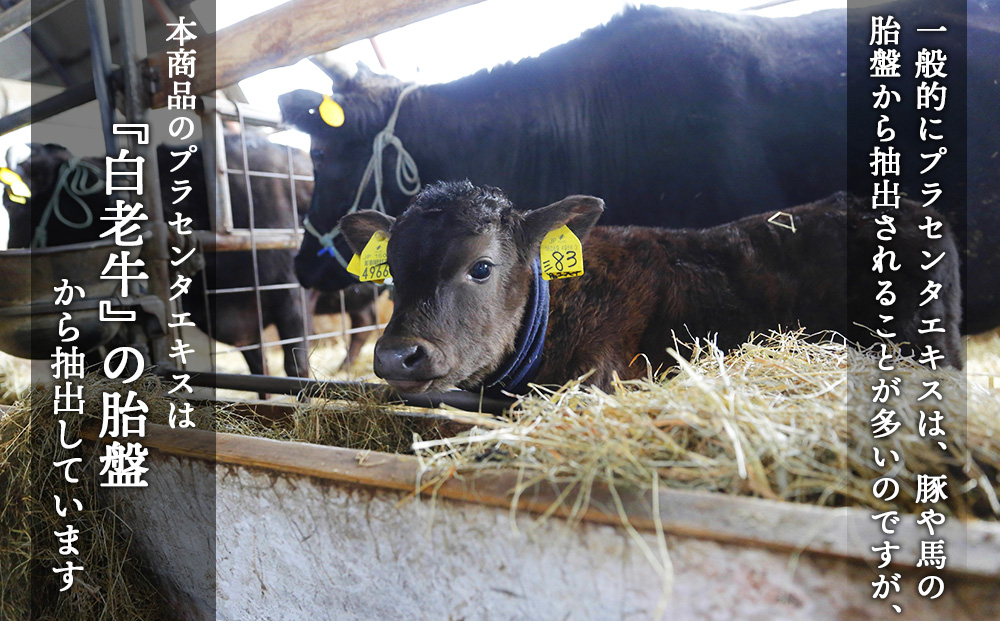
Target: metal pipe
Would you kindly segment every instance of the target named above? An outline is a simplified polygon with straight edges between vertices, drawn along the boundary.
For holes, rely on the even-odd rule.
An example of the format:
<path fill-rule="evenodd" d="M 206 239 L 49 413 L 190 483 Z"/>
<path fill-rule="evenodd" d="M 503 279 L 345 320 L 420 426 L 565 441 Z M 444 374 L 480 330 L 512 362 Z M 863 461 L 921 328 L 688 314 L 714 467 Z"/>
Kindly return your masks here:
<path fill-rule="evenodd" d="M 467 411 L 494 414 L 501 414 L 514 403 L 514 399 L 484 397 L 476 393 L 462 391 L 434 392 L 415 394 L 398 392 L 388 385 L 357 382 L 340 382 L 257 375 L 219 374 L 203 372 L 189 372 L 191 377 L 188 383 L 195 386 L 276 394 L 299 395 L 321 399 L 356 401 L 360 395 L 369 396 L 387 404 L 400 404 L 424 408 L 436 408 L 446 405 Z M 159 376 L 168 377 L 177 369 L 161 367 L 155 370 Z"/>
<path fill-rule="evenodd" d="M 204 249 L 211 252 L 244 251 L 250 250 L 249 230 L 239 229 L 229 233 L 215 233 L 208 231 L 196 231 L 192 232 L 193 238 L 204 244 Z M 257 238 L 256 242 L 258 250 L 295 250 L 299 249 L 299 244 L 294 238 L 295 231 L 287 229 L 260 229 L 256 231 Z"/>
<path fill-rule="evenodd" d="M 298 245 L 301 241 L 297 226 L 298 222 L 298 206 L 295 183 L 296 179 L 291 147 L 286 144 L 285 149 L 289 183 L 289 187 L 292 210 L 292 225 L 295 231 L 294 241 Z M 308 355 L 309 337 L 313 330 L 313 312 L 305 288 L 298 286 L 298 293 L 302 316 L 303 333 L 302 346 Z"/>
<path fill-rule="evenodd" d="M 71 87 L 49 98 L 0 119 L 0 136 L 46 119 L 94 100 L 96 95 L 93 81 Z"/>
<path fill-rule="evenodd" d="M 247 286 L 245 287 L 222 288 L 209 290 L 209 294 L 216 294 L 249 293 L 256 290 L 265 291 L 275 291 L 296 289 L 301 287 L 296 283 L 281 283 L 270 285 L 262 285 L 258 287 Z"/>
<path fill-rule="evenodd" d="M 294 175 L 290 177 L 287 173 L 259 171 L 255 171 L 251 170 L 246 172 L 252 177 L 269 178 L 282 179 L 291 178 L 292 180 L 307 181 L 314 181 L 314 177 L 309 175 Z M 244 171 L 236 169 L 228 169 L 226 173 L 235 174 L 243 174 Z M 292 147 L 288 147 L 289 151 Z"/>
<path fill-rule="evenodd" d="M 42 57 L 59 78 L 65 87 L 74 86 L 76 82 L 55 56 L 49 50 L 47 45 L 38 37 L 33 33 L 30 26 L 26 26 L 23 31 L 32 46 Z M 10 9 L 15 5 L 9 0 L 0 0 L 0 5 L 5 11 Z"/>
<path fill-rule="evenodd" d="M 234 224 L 232 212 L 225 138 L 221 116 L 213 112 L 206 106 L 206 111 L 214 120 L 214 162 L 216 169 L 213 176 L 216 180 L 216 209 L 211 212 L 213 229 L 219 233 L 228 233 L 234 230 Z"/>
<path fill-rule="evenodd" d="M 106 154 L 110 156 L 117 156 L 117 142 L 113 133 L 113 128 L 116 113 L 113 95 L 110 88 L 111 62 L 110 42 L 107 24 L 107 19 L 103 0 L 85 0 L 90 40 L 92 72 L 94 80 L 96 97 L 99 103 Z"/>
<path fill-rule="evenodd" d="M 156 149 L 152 144 L 140 145 L 132 137 L 133 156 L 142 156 L 146 162 L 143 171 L 144 193 L 143 200 L 153 233 L 148 256 L 153 259 L 147 269 L 150 274 L 150 292 L 161 299 L 169 314 L 176 306 L 170 301 L 169 258 L 166 223 L 161 197 Z M 122 57 L 123 88 L 127 123 L 148 125 L 148 105 L 143 93 L 143 80 L 139 70 L 140 64 L 147 55 L 142 0 L 120 0 L 120 46 Z M 177 329 L 164 326 L 164 333 L 152 336 L 152 355 L 154 362 L 161 363 L 169 360 L 169 342 L 173 342 L 178 334 Z"/>
<path fill-rule="evenodd" d="M 32 21 L 37 22 L 73 0 L 23 0 L 0 14 L 0 42 L 26 28 Z"/>
<path fill-rule="evenodd" d="M 260 277 L 255 228 L 255 208 L 252 190 L 246 138 L 246 127 L 241 107 L 237 106 L 240 135 L 241 151 L 248 210 L 251 249 L 250 250 L 253 273 L 258 326 L 259 342 L 263 344 L 265 340 L 263 319 Z M 269 374 L 267 359 L 263 346 L 261 344 L 261 356 L 263 372 Z M 286 360 L 286 365 L 290 362 Z"/>

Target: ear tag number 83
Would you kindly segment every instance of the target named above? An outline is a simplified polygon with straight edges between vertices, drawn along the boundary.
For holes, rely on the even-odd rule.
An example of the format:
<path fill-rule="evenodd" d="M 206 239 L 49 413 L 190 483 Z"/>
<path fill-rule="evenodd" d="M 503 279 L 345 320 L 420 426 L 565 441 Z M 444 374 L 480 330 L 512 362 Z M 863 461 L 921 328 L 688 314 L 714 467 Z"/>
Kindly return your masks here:
<path fill-rule="evenodd" d="M 381 285 L 386 279 L 391 278 L 387 259 L 387 252 L 388 234 L 382 231 L 377 231 L 372 236 L 360 255 L 354 255 L 347 269 L 351 273 L 359 277 L 361 282 L 374 282 Z"/>
<path fill-rule="evenodd" d="M 544 279 L 549 280 L 581 276 L 584 272 L 582 252 L 582 244 L 575 234 L 565 224 L 559 228 L 549 232 L 542 241 L 540 251 L 541 265 Z"/>

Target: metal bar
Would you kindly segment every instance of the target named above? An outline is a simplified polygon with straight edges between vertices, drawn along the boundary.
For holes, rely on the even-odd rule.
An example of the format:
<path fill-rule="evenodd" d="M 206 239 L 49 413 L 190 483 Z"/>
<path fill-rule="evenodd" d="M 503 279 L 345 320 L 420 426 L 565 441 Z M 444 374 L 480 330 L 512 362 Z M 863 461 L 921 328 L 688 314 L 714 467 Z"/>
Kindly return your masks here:
<path fill-rule="evenodd" d="M 296 178 L 291 146 L 285 145 L 287 169 L 288 173 L 291 203 L 292 209 L 292 222 L 296 232 L 294 238 L 296 244 L 300 244 L 300 236 L 297 229 L 298 217 L 298 207 L 295 183 Z M 298 290 L 299 299 L 302 310 L 302 314 L 303 334 L 302 345 L 308 356 L 309 337 L 313 330 L 313 313 L 311 308 L 304 288 L 299 285 Z"/>
<path fill-rule="evenodd" d="M 0 136 L 46 119 L 94 100 L 96 96 L 93 82 L 88 82 L 68 88 L 49 98 L 0 119 Z M 24 0 L 21 4 L 25 3 L 29 0 Z"/>
<path fill-rule="evenodd" d="M 202 133 L 201 149 L 203 173 L 206 181 L 206 188 L 209 218 L 210 223 L 209 227 L 212 231 L 216 230 L 216 214 L 218 209 L 219 193 L 217 188 L 211 192 L 211 185 L 213 181 L 218 182 L 218 176 L 216 172 L 216 155 L 213 129 L 215 128 L 215 115 L 207 114 L 199 111 L 199 117 Z"/>
<path fill-rule="evenodd" d="M 213 321 L 212 323 L 213 313 L 208 292 L 209 284 L 207 274 L 207 269 L 202 271 L 202 292 L 205 311 L 206 333 L 210 341 L 210 350 L 217 350 L 218 346 L 214 338 Z M 211 367 L 213 371 L 217 371 L 216 354 L 210 352 Z M 199 251 L 204 255 L 204 248 L 200 241 L 196 241 L 199 247 Z"/>
<path fill-rule="evenodd" d="M 214 118 L 215 130 L 214 150 L 215 156 L 216 199 L 217 197 L 216 210 L 212 212 L 213 220 L 213 229 L 219 233 L 227 233 L 232 231 L 234 227 L 231 204 L 231 195 L 230 191 L 225 138 L 221 117 L 217 114 L 209 113 Z"/>
<path fill-rule="evenodd" d="M 346 321 L 342 332 L 329 332 L 316 334 L 309 337 L 309 340 L 318 340 L 335 337 L 342 337 L 342 336 L 365 332 L 375 332 L 380 329 L 384 329 L 388 324 L 386 323 L 382 323 L 374 325 L 368 325 L 350 328 L 346 328 Z"/>
<path fill-rule="evenodd" d="M 257 171 L 247 171 L 249 175 L 253 177 L 270 178 L 284 179 L 288 178 L 288 174 L 284 173 Z M 314 177 L 305 175 L 296 175 L 293 179 L 301 181 L 314 181 Z M 246 171 L 235 169 L 228 169 L 226 173 L 233 174 L 242 174 Z"/>
<path fill-rule="evenodd" d="M 73 0 L 23 0 L 0 14 L 0 42 L 26 28 L 33 21 L 37 23 L 50 14 Z"/>
<path fill-rule="evenodd" d="M 350 356 L 350 342 L 347 324 L 347 318 L 345 296 L 344 289 L 341 289 L 337 292 L 339 293 L 341 326 L 342 330 L 340 336 L 345 341 L 343 344 L 345 348 L 345 361 L 349 373 L 354 362 Z M 353 329 L 355 326 L 351 325 Z"/>
<path fill-rule="evenodd" d="M 380 47 L 376 40 L 376 36 L 374 35 L 370 37 L 369 36 L 368 40 L 375 54 L 380 66 L 384 70 L 388 70 L 388 66 L 385 59 L 383 55 Z"/>
<path fill-rule="evenodd" d="M 106 155 L 117 156 L 117 142 L 113 132 L 116 112 L 113 95 L 110 88 L 111 62 L 110 39 L 108 31 L 106 14 L 103 0 L 85 0 L 85 4 L 88 23 L 91 52 L 92 73 L 94 81 L 96 97 L 99 104 Z"/>
<path fill-rule="evenodd" d="M 432 392 L 417 394 L 399 393 L 387 385 L 356 382 L 339 382 L 260 375 L 218 374 L 202 372 L 190 372 L 190 384 L 196 386 L 277 394 L 300 395 L 331 400 L 355 400 L 361 395 L 371 396 L 387 404 L 400 404 L 424 408 L 437 408 L 445 405 L 468 411 L 501 414 L 514 403 L 514 399 L 484 397 L 476 393 L 462 391 Z M 167 377 L 177 369 L 160 367 L 156 371 L 159 375 Z"/>
<path fill-rule="evenodd" d="M 280 339 L 276 341 L 265 341 L 262 343 L 256 343 L 245 346 L 227 346 L 217 353 L 232 353 L 281 345 L 297 342 L 302 342 L 303 338 L 295 337 L 287 339 Z M 365 326 L 349 329 L 345 333 L 337 332 L 332 332 L 314 335 L 310 335 L 304 340 L 309 341 L 315 341 L 325 338 L 347 336 L 358 333 L 367 332 L 373 332 L 379 327 L 384 327 L 388 324 L 380 324 L 377 326 Z"/>
<path fill-rule="evenodd" d="M 248 230 L 243 229 L 228 233 L 215 233 L 207 231 L 193 231 L 193 238 L 202 243 L 206 251 L 214 252 L 247 251 L 251 248 Z M 293 237 L 293 231 L 281 229 L 261 229 L 256 231 L 257 241 L 257 249 L 262 250 L 295 250 L 300 247 Z"/>
<path fill-rule="evenodd" d="M 161 299 L 168 314 L 176 307 L 170 299 L 169 258 L 166 221 L 161 200 L 156 149 L 153 145 L 139 145 L 133 136 L 131 140 L 134 156 L 144 158 L 144 193 L 143 200 L 153 233 L 149 250 L 151 261 L 147 262 L 150 292 Z M 143 93 L 143 83 L 139 68 L 141 62 L 147 55 L 142 0 L 119 0 L 120 32 L 120 51 L 122 58 L 122 69 L 125 116 L 128 123 L 148 124 L 148 105 Z M 177 329 L 164 326 L 162 334 L 150 335 L 153 361 L 159 363 L 169 360 L 168 342 L 173 342 L 177 335 Z"/>
<path fill-rule="evenodd" d="M 259 341 L 264 342 L 264 330 L 262 304 L 260 289 L 259 267 L 255 231 L 255 216 L 254 203 L 251 184 L 251 179 L 248 173 L 249 169 L 248 153 L 245 135 L 245 125 L 241 109 L 238 105 L 236 110 L 240 112 L 239 119 L 241 141 L 241 150 L 248 210 L 252 262 L 259 335 Z M 262 350 L 262 356 L 263 372 L 269 375 L 268 364 Z"/>
<path fill-rule="evenodd" d="M 240 287 L 216 289 L 211 289 L 207 292 L 211 294 L 222 294 L 245 293 L 252 292 L 256 290 L 265 291 L 288 290 L 299 288 L 301 287 L 295 283 L 280 283 L 282 284 L 264 285 L 257 287 Z"/>
<path fill-rule="evenodd" d="M 43 58 L 52 70 L 56 73 L 63 85 L 67 87 L 72 86 L 77 83 L 61 63 L 49 50 L 43 41 L 33 33 L 30 26 L 26 26 L 23 31 L 32 46 Z M 5 11 L 10 9 L 15 5 L 9 0 L 0 0 L 0 5 Z"/>

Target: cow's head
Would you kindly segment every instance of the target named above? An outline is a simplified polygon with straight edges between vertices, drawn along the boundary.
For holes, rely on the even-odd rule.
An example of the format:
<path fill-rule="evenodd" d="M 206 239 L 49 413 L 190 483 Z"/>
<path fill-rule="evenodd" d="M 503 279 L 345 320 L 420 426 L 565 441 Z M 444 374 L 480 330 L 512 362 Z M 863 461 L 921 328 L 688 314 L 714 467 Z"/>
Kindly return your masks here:
<path fill-rule="evenodd" d="M 582 241 L 603 210 L 603 200 L 585 196 L 572 196 L 551 205 L 525 213 L 517 212 L 499 189 L 476 187 L 468 182 L 434 184 L 424 189 L 398 220 L 375 211 L 361 211 L 344 217 L 339 223 L 348 243 L 359 253 L 376 231 L 389 232 L 388 259 L 395 286 L 394 310 L 390 322 L 376 346 L 375 372 L 401 391 L 418 392 L 452 386 L 475 390 L 512 354 L 532 285 L 532 265 L 545 234 L 566 224 Z"/>
<path fill-rule="evenodd" d="M 30 246 L 40 223 L 46 206 L 57 189 L 58 181 L 68 163 L 75 160 L 69 150 L 60 145 L 31 143 L 29 157 L 14 168 L 31 192 L 31 196 L 22 203 L 11 199 L 8 189 L 3 189 L 3 202 L 9 216 L 10 226 L 8 244 L 9 248 L 25 248 Z M 107 201 L 101 184 L 99 193 L 93 196 L 81 193 L 78 200 L 61 200 L 58 213 L 50 214 L 46 229 L 46 246 L 62 245 L 97 239 L 103 206 Z M 95 183 L 102 183 L 102 174 L 80 171 L 77 187 L 81 191 Z M 63 185 L 73 185 L 73 179 L 67 177 Z"/>
<path fill-rule="evenodd" d="M 319 110 L 325 96 L 312 91 L 298 90 L 282 95 L 278 100 L 285 121 L 310 135 L 315 184 L 308 216 L 310 224 L 321 234 L 330 231 L 353 203 L 366 166 L 370 157 L 375 135 L 384 128 L 404 84 L 394 77 L 374 74 L 361 64 L 353 77 L 335 71 L 332 99 L 343 111 L 343 123 L 335 127 L 325 122 Z M 307 233 L 295 261 L 296 274 L 303 286 L 324 290 L 337 290 L 357 283 L 328 251 L 324 250 L 314 235 Z M 389 200 L 404 200 L 394 183 L 386 183 L 382 194 Z M 337 237 L 336 246 L 341 255 L 350 258 L 350 249 L 342 237 Z M 374 197 L 372 187 L 367 187 L 360 205 L 370 206 Z M 392 179 L 391 172 L 385 179 Z"/>

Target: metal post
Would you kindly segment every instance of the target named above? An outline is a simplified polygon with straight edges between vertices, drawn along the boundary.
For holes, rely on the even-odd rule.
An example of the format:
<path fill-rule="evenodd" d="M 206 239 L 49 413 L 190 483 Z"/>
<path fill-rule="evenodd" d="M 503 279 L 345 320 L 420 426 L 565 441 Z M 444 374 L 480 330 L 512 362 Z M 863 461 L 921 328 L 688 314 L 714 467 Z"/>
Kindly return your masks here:
<path fill-rule="evenodd" d="M 289 176 L 292 212 L 292 227 L 295 232 L 294 237 L 296 246 L 301 247 L 301 241 L 298 226 L 298 208 L 295 183 L 295 172 L 291 146 L 285 145 L 286 159 Z M 314 317 L 312 309 L 307 301 L 305 289 L 300 286 L 298 290 L 302 311 L 303 337 L 302 345 L 308 357 L 309 349 L 309 337 L 312 332 Z"/>
<path fill-rule="evenodd" d="M 103 0 L 85 0 L 86 9 L 89 27 L 92 70 L 96 97 L 99 102 L 106 155 L 117 156 L 117 142 L 113 133 L 113 127 L 116 112 L 113 98 L 109 83 L 111 72 L 111 62 L 110 41 L 107 26 L 107 19 Z"/>
<path fill-rule="evenodd" d="M 31 44 L 56 74 L 66 87 L 73 86 L 76 82 L 55 55 L 51 53 L 46 44 L 38 37 L 33 34 L 31 26 L 24 27 L 24 33 Z M 0 0 L 0 5 L 5 11 L 10 9 L 14 6 L 11 0 Z"/>
<path fill-rule="evenodd" d="M 270 375 L 264 345 L 264 330 L 258 259 L 257 252 L 255 230 L 255 218 L 254 203 L 249 172 L 248 152 L 246 142 L 246 127 L 241 106 L 237 104 L 237 109 L 241 140 L 243 169 L 248 206 L 249 225 L 256 305 L 261 356 L 264 375 Z"/>
<path fill-rule="evenodd" d="M 0 14 L 0 42 L 26 28 L 32 21 L 37 22 L 73 0 L 23 0 Z"/>
<path fill-rule="evenodd" d="M 214 109 L 210 113 L 214 121 L 215 130 L 213 134 L 214 140 L 214 149 L 215 157 L 213 161 L 216 167 L 215 176 L 217 180 L 216 191 L 216 209 L 210 212 L 213 230 L 218 233 L 230 233 L 235 229 L 232 213 L 231 195 L 229 187 L 229 180 L 228 165 L 223 125 L 221 117 Z"/>
<path fill-rule="evenodd" d="M 354 362 L 350 356 L 350 336 L 348 335 L 346 306 L 344 289 L 340 289 L 339 292 L 341 331 L 340 337 L 345 349 L 345 365 L 349 375 L 352 375 L 352 367 Z"/>
<path fill-rule="evenodd" d="M 143 90 L 143 83 L 139 68 L 147 54 L 142 5 L 142 0 L 120 0 L 121 44 L 126 119 L 130 123 L 148 124 L 148 105 Z M 132 144 L 134 154 L 145 158 L 144 177 L 144 204 L 151 223 L 152 235 L 149 254 L 153 259 L 153 264 L 147 267 L 150 277 L 150 289 L 163 303 L 168 315 L 171 308 L 169 283 L 167 231 L 161 199 L 158 165 L 155 146 Z M 165 363 L 169 361 L 168 337 L 177 331 L 163 326 L 165 334 L 152 335 L 152 357 L 154 363 Z"/>

